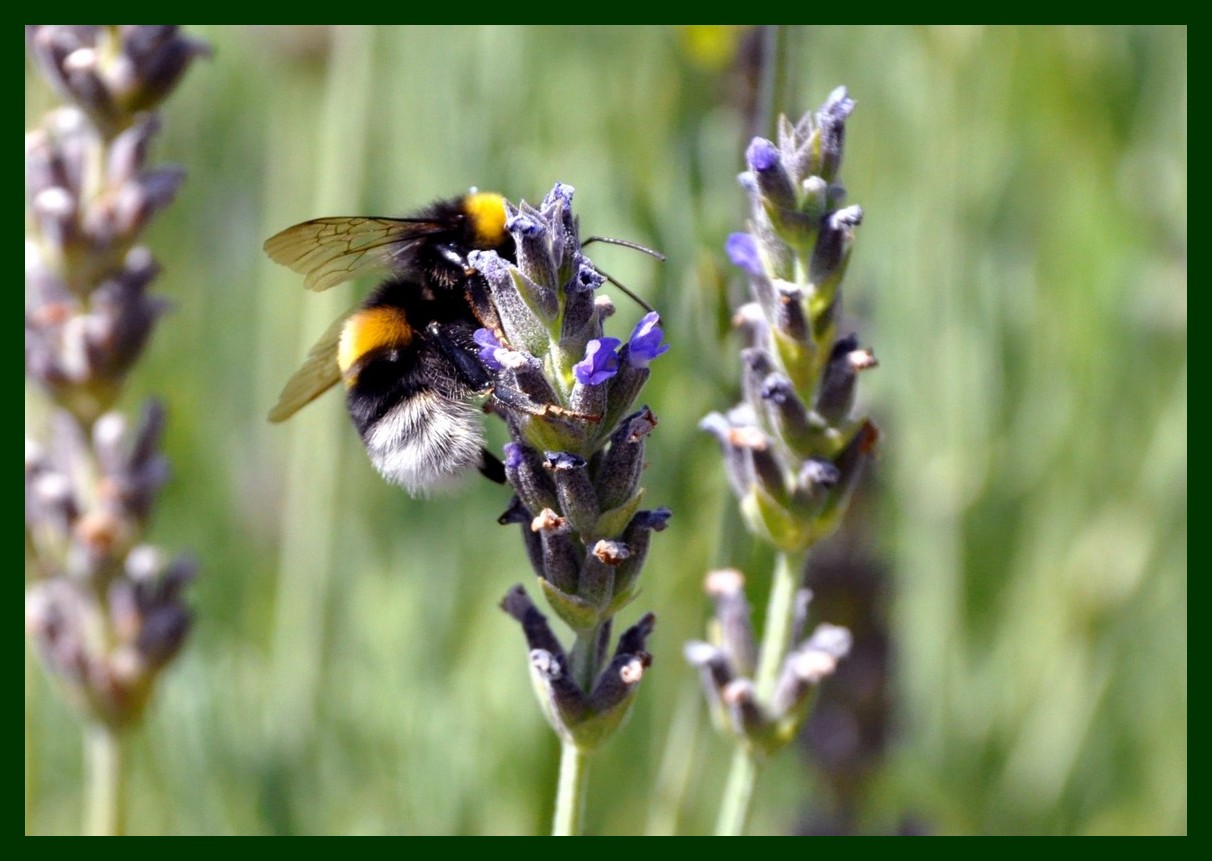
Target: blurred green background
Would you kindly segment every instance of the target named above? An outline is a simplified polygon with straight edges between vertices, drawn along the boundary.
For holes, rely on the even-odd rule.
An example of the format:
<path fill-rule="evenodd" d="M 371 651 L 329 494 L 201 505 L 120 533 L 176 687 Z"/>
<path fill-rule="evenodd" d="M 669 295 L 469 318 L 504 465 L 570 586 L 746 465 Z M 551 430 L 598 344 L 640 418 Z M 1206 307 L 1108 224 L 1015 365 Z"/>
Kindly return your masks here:
<path fill-rule="evenodd" d="M 630 723 L 593 762 L 586 822 L 591 834 L 710 832 L 731 748 L 712 730 L 681 643 L 702 636 L 709 609 L 700 584 L 710 566 L 740 565 L 759 592 L 769 563 L 739 529 L 714 442 L 695 425 L 737 398 L 735 342 L 726 337 L 727 300 L 741 289 L 721 250 L 727 233 L 743 228 L 745 202 L 735 180 L 754 120 L 744 31 L 663 28 L 188 28 L 214 47 L 167 102 L 154 160 L 183 164 L 190 178 L 147 238 L 165 269 L 155 287 L 174 304 L 131 382 L 126 409 L 153 392 L 167 400 L 172 470 L 150 538 L 200 558 L 195 631 L 133 740 L 129 829 L 135 833 L 292 834 L 527 834 L 548 830 L 559 751 L 531 695 L 522 633 L 496 604 L 514 582 L 533 583 L 516 530 L 495 525 L 508 492 L 475 479 L 456 494 L 416 502 L 376 477 L 334 394 L 277 427 L 264 414 L 314 338 L 361 293 L 347 285 L 317 296 L 260 252 L 263 238 L 302 219 L 331 214 L 400 214 L 473 185 L 537 202 L 557 179 L 573 185 L 583 233 L 627 238 L 666 252 L 665 265 L 622 248 L 591 248 L 593 259 L 660 309 L 673 350 L 658 362 L 644 396 L 662 422 L 649 443 L 648 502 L 673 508 L 671 528 L 655 537 L 640 596 L 621 621 L 655 610 L 654 660 Z M 775 107 L 797 118 L 842 83 L 856 100 L 841 178 L 866 214 L 846 283 L 848 321 L 882 363 L 864 378 L 863 401 L 883 432 L 882 455 L 843 535 L 817 557 L 855 556 L 875 586 L 869 615 L 890 647 L 870 677 L 878 740 L 848 789 L 849 827 L 876 833 L 1185 833 L 1187 829 L 1187 130 L 1186 28 L 820 28 L 784 30 L 786 80 Z M 81 731 L 26 649 L 26 833 L 76 833 L 80 822 Z M 824 779 L 806 745 L 788 750 L 761 775 L 751 832 L 797 833 L 829 817 L 839 775 Z M 27 128 L 54 100 L 26 64 Z M 642 313 L 618 293 L 616 336 Z"/>

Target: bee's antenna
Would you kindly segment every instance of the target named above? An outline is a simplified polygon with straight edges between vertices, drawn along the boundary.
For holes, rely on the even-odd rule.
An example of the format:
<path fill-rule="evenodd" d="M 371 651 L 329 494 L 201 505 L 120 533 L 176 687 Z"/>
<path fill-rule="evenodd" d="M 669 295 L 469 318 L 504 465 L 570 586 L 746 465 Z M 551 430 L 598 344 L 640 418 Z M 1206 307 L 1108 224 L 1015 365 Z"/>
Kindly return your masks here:
<path fill-rule="evenodd" d="M 595 262 L 594 269 L 608 281 L 643 308 L 649 312 L 653 312 L 655 309 L 645 301 L 608 273 L 603 270 Z"/>
<path fill-rule="evenodd" d="M 639 244 L 625 240 L 599 236 L 591 236 L 581 243 L 582 248 L 593 242 L 601 242 L 625 247 L 645 253 L 662 262 L 666 260 L 665 255 Z M 654 308 L 624 285 L 594 263 L 594 268 L 608 281 L 648 312 L 654 312 Z"/>
<path fill-rule="evenodd" d="M 582 248 L 596 241 L 625 247 L 645 253 L 653 257 L 662 262 L 666 261 L 666 256 L 661 253 L 640 244 L 625 240 L 614 238 L 599 236 L 590 236 L 581 243 Z"/>

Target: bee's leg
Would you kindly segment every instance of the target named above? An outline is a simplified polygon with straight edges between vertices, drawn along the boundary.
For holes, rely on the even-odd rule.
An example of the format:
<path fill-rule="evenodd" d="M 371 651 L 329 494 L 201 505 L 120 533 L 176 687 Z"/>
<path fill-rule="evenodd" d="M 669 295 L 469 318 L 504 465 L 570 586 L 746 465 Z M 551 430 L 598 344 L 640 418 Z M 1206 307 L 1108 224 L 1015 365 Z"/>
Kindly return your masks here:
<path fill-rule="evenodd" d="M 458 342 L 438 322 L 431 322 L 427 328 L 427 333 L 455 368 L 461 380 L 471 391 L 482 394 L 491 389 L 495 401 L 520 412 L 540 416 L 552 415 L 586 421 L 598 422 L 601 417 L 577 412 L 557 404 L 536 401 L 532 396 L 520 390 L 493 384 L 493 379 L 478 357 L 469 349 Z"/>
<path fill-rule="evenodd" d="M 601 420 L 601 416 L 580 413 L 557 404 L 539 402 L 526 393 L 519 390 L 497 384 L 492 389 L 493 400 L 503 405 L 507 408 L 531 415 L 540 416 L 555 416 L 584 421 L 597 422 Z"/>
<path fill-rule="evenodd" d="M 438 322 L 431 322 L 427 327 L 427 333 L 454 367 L 460 379 L 472 392 L 481 393 L 485 392 L 492 386 L 492 379 L 484 365 L 475 354 L 448 334 Z"/>
<path fill-rule="evenodd" d="M 492 380 L 484 366 L 474 354 L 461 345 L 436 322 L 431 322 L 427 327 L 427 333 L 454 367 L 460 379 L 471 391 L 482 393 L 491 388 Z M 485 448 L 481 447 L 481 459 L 478 469 L 486 478 L 501 485 L 506 482 L 505 471 L 502 461 Z"/>
<path fill-rule="evenodd" d="M 483 327 L 490 330 L 500 343 L 506 343 L 501 323 L 484 277 L 476 270 L 468 268 L 465 283 L 465 297 L 468 304 Z"/>
<path fill-rule="evenodd" d="M 506 483 L 505 469 L 502 461 L 485 448 L 481 448 L 481 463 L 479 466 L 479 470 L 485 477 L 494 482 L 500 484 Z"/>

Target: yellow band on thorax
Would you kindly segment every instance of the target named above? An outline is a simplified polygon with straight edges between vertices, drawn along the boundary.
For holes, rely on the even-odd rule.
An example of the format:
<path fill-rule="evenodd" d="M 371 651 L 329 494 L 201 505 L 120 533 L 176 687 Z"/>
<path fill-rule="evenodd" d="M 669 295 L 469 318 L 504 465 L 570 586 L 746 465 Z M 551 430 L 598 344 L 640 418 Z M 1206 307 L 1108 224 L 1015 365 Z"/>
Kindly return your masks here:
<path fill-rule="evenodd" d="M 499 194 L 487 192 L 477 192 L 468 195 L 465 201 L 466 212 L 475 230 L 477 246 L 484 248 L 494 248 L 502 243 L 505 233 L 505 222 L 506 218 L 505 199 Z"/>

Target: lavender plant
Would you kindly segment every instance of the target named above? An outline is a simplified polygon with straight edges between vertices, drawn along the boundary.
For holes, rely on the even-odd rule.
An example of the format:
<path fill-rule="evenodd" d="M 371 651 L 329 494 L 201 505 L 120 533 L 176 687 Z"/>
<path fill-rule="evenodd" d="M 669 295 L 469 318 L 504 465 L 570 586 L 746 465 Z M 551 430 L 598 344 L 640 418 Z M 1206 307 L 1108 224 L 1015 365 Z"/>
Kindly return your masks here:
<path fill-rule="evenodd" d="M 26 628 L 35 651 L 85 719 L 89 789 L 85 828 L 91 834 L 123 831 L 121 734 L 141 718 L 160 672 L 179 651 L 192 623 L 182 592 L 195 573 L 195 563 L 144 542 L 143 536 L 169 468 L 160 447 L 166 417 L 158 401 L 148 401 L 134 423 L 114 408 L 166 304 L 147 291 L 159 268 L 139 237 L 154 215 L 170 203 L 185 175 L 179 167 L 149 167 L 148 150 L 160 124 L 154 111 L 205 47 L 169 26 L 51 26 L 27 26 L 27 47 L 42 72 L 69 104 L 50 112 L 26 138 L 27 208 L 25 350 L 26 374 L 50 401 L 47 428 L 27 426 L 25 468 L 27 593 Z"/>
<path fill-rule="evenodd" d="M 836 528 L 861 470 L 874 451 L 878 433 L 868 419 L 853 415 L 857 373 L 876 364 L 874 357 L 851 333 L 840 337 L 841 284 L 862 213 L 858 206 L 843 206 L 844 190 L 837 180 L 843 151 L 845 122 L 855 105 L 844 88 L 837 88 L 818 111 L 792 123 L 780 116 L 777 143 L 756 137 L 746 151 L 747 170 L 738 177 L 753 206 L 747 231 L 730 235 L 725 246 L 730 259 L 747 274 L 751 299 L 737 310 L 734 321 L 742 336 L 742 402 L 726 413 L 710 413 L 700 424 L 720 442 L 728 478 L 749 532 L 776 549 L 776 562 L 760 649 L 756 644 L 742 574 L 732 569 L 710 572 L 705 583 L 716 608 L 712 641 L 687 643 L 685 657 L 698 668 L 716 725 L 735 740 L 736 751 L 717 826 L 721 835 L 743 832 L 759 765 L 793 739 L 809 712 L 815 688 L 850 650 L 851 636 L 845 628 L 822 623 L 804 638 L 811 593 L 802 586 L 809 548 Z"/>
<path fill-rule="evenodd" d="M 510 431 L 504 469 L 516 496 L 500 522 L 519 524 L 538 587 L 552 611 L 573 630 L 573 644 L 566 650 L 521 584 L 505 595 L 501 607 L 521 624 L 528 645 L 532 678 L 542 710 L 563 745 L 553 830 L 557 835 L 580 832 L 588 755 L 611 736 L 627 715 L 651 658 L 645 649 L 656 618 L 650 612 L 621 634 L 611 651 L 613 619 L 634 598 L 652 532 L 663 530 L 671 514 L 667 508 L 642 509 L 645 491 L 641 484 L 646 438 L 657 424 L 650 409 L 632 407 L 649 374 L 649 363 L 667 350 L 655 311 L 642 318 L 626 343 L 604 334 L 603 322 L 614 310 L 607 298 L 594 292 L 606 279 L 583 254 L 571 205 L 573 188 L 558 183 L 536 209 L 524 203 L 510 210 L 506 226 L 517 242 L 516 266 L 490 252 L 473 252 L 469 263 L 484 274 L 500 317 L 503 341 L 486 329 L 476 333 L 483 361 L 495 375 L 495 393 Z"/>

